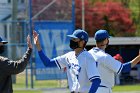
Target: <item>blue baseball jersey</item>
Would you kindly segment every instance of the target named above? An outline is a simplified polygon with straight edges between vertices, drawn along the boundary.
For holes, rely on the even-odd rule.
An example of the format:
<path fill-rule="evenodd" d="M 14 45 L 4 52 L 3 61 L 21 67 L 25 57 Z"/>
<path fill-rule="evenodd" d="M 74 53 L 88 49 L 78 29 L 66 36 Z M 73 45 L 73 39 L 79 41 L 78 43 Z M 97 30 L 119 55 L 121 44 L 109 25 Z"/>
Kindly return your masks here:
<path fill-rule="evenodd" d="M 88 93 L 89 89 L 90 89 L 91 85 L 90 81 L 93 79 L 97 78 L 101 78 L 100 77 L 99 73 L 97 69 L 95 60 L 93 58 L 90 53 L 87 53 L 89 52 L 85 50 L 83 51 L 76 56 L 74 51 L 69 52 L 61 56 L 56 57 L 55 60 L 56 63 L 59 68 L 60 69 L 66 67 L 67 69 L 68 84 L 69 84 L 70 91 L 80 92 L 84 93 Z"/>

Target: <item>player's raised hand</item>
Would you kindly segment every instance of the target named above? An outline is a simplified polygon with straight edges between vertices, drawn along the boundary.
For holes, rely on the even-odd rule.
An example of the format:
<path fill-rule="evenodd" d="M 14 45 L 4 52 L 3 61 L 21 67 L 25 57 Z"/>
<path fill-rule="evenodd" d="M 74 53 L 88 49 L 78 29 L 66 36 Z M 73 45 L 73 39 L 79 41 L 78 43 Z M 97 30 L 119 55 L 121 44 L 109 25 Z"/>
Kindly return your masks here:
<path fill-rule="evenodd" d="M 28 35 L 27 38 L 27 44 L 29 48 L 32 48 L 31 39 L 30 40 L 30 35 Z"/>
<path fill-rule="evenodd" d="M 39 41 L 39 34 L 35 31 L 33 29 L 33 33 L 34 43 L 35 45 L 40 44 Z"/>
<path fill-rule="evenodd" d="M 41 49 L 39 38 L 39 34 L 35 31 L 33 29 L 33 35 L 34 43 L 36 46 L 39 52 Z"/>

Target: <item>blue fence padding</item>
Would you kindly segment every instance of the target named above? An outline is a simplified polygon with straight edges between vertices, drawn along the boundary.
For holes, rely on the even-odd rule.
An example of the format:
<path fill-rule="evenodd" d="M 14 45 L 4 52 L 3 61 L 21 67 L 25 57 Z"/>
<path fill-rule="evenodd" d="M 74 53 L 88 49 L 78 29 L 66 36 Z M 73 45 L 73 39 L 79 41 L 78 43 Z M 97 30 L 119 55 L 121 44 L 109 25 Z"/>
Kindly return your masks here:
<path fill-rule="evenodd" d="M 56 67 L 52 67 L 54 68 L 40 68 L 36 69 L 36 80 L 53 80 L 60 79 L 58 80 L 62 79 L 66 79 L 67 77 L 66 73 L 61 70 L 60 70 Z"/>
<path fill-rule="evenodd" d="M 73 30 L 73 26 L 72 22 L 35 22 L 34 25 L 35 30 L 40 34 L 39 36 L 42 48 L 45 53 L 49 58 L 53 58 L 58 56 L 61 55 L 62 55 L 67 52 L 70 51 L 69 44 L 69 38 L 67 36 L 68 34 L 72 34 Z M 56 67 L 50 68 L 46 68 L 43 64 L 43 63 L 40 59 L 38 55 L 37 49 L 35 53 L 36 70 L 36 79 L 39 80 L 49 80 L 56 79 L 54 80 L 61 79 L 65 79 L 67 74 L 62 71 L 58 70 L 58 68 Z"/>

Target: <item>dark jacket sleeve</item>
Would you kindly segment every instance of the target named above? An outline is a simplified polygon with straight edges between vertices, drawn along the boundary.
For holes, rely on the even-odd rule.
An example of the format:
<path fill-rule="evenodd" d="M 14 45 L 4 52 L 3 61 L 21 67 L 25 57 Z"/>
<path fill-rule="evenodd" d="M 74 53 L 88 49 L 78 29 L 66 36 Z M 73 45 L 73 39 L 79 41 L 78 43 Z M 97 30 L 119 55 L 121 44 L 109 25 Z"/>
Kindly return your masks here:
<path fill-rule="evenodd" d="M 0 57 L 0 68 L 3 72 L 4 71 L 5 74 L 17 74 L 23 71 L 26 67 L 30 59 L 32 50 L 31 48 L 28 48 L 26 52 L 21 59 L 16 61 L 10 60 L 9 59 L 4 57 Z"/>

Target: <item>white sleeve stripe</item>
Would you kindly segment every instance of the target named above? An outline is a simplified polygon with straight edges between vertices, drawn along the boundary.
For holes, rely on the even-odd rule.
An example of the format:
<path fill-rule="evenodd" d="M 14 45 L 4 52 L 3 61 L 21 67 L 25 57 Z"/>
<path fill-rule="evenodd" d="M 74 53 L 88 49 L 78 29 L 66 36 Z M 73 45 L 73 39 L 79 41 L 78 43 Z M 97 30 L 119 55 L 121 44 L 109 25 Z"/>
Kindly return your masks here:
<path fill-rule="evenodd" d="M 90 81 L 96 78 L 100 78 L 100 76 L 94 76 L 89 79 Z"/>
<path fill-rule="evenodd" d="M 61 69 L 61 67 L 58 61 L 56 60 L 55 59 L 56 64 L 59 69 Z"/>
<path fill-rule="evenodd" d="M 123 65 L 122 63 L 117 73 L 118 75 L 120 73 L 123 67 Z"/>

